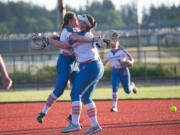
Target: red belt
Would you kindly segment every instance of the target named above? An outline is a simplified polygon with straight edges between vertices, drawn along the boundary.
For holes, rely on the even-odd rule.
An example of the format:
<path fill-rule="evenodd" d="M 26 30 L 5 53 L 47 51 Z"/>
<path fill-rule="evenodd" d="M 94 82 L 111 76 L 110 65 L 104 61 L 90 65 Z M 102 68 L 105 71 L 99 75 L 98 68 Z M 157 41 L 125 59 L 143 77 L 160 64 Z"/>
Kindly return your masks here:
<path fill-rule="evenodd" d="M 90 63 L 94 60 L 90 59 L 84 62 L 85 63 Z"/>
<path fill-rule="evenodd" d="M 123 68 L 121 66 L 112 66 L 112 70 L 113 69 Z"/>
<path fill-rule="evenodd" d="M 63 51 L 62 55 L 63 53 L 63 56 L 70 56 L 75 57 L 75 55 L 74 54 L 70 55 L 69 53 Z"/>
<path fill-rule="evenodd" d="M 90 63 L 94 60 L 93 59 L 90 59 L 88 60 L 80 63 Z M 98 61 L 102 61 L 101 60 L 98 56 Z"/>

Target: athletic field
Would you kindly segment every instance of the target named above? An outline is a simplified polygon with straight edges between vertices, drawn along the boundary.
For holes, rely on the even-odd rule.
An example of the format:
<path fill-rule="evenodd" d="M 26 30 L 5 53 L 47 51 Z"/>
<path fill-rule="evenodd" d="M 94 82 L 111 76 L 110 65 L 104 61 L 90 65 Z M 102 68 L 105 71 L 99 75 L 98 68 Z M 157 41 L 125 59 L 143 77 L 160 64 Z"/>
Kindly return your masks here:
<path fill-rule="evenodd" d="M 180 86 L 169 86 L 165 87 L 139 87 L 139 91 L 135 96 L 134 94 L 126 95 L 121 89 L 119 92 L 119 100 L 118 104 L 119 112 L 110 112 L 111 104 L 111 88 L 97 88 L 94 94 L 94 97 L 98 112 L 98 119 L 103 129 L 102 131 L 96 134 L 103 135 L 179 135 L 180 133 Z M 70 97 L 69 96 L 70 91 L 66 90 L 62 98 L 61 98 L 54 105 L 48 113 L 43 124 L 37 123 L 35 119 L 37 114 L 40 112 L 43 107 L 47 97 L 51 92 L 50 90 L 41 90 L 37 91 L 28 90 L 24 91 L 18 91 L 0 92 L 0 135 L 64 135 L 59 131 L 69 123 L 65 120 L 70 112 L 70 108 L 71 104 L 69 101 Z M 68 135 L 80 135 L 84 133 L 87 129 L 89 125 L 89 121 L 86 113 L 83 107 L 81 117 L 81 123 L 83 127 L 81 131 L 70 133 L 65 133 Z M 170 108 L 173 104 L 178 108 L 176 112 L 170 112 Z"/>

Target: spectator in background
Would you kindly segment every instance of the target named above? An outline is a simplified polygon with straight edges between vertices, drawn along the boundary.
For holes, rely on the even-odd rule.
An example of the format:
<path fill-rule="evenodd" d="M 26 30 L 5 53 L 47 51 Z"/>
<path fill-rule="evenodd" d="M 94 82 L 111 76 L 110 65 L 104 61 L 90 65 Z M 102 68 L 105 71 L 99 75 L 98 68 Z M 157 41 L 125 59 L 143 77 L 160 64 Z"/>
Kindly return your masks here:
<path fill-rule="evenodd" d="M 13 82 L 12 81 L 8 74 L 7 69 L 6 71 L 6 66 L 5 65 L 2 57 L 0 53 L 0 70 L 2 77 L 2 81 L 3 87 L 7 90 L 11 88 Z"/>

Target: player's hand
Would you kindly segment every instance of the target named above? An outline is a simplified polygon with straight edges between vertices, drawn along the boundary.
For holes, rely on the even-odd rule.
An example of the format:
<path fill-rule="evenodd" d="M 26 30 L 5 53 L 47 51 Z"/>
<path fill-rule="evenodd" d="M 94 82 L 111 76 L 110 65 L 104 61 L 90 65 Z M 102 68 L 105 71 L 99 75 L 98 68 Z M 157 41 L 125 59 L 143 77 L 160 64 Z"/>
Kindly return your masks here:
<path fill-rule="evenodd" d="M 12 78 L 7 77 L 3 77 L 2 79 L 3 87 L 7 90 L 9 90 L 11 87 L 13 83 L 14 82 L 10 79 Z"/>

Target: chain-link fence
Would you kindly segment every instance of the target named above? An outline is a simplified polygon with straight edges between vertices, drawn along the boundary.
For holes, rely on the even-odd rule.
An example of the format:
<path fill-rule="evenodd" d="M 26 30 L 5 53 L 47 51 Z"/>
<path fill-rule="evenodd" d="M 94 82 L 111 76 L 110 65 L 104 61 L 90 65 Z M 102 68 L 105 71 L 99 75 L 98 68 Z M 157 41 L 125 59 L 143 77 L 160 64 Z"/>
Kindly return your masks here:
<path fill-rule="evenodd" d="M 140 41 L 141 45 L 139 47 L 137 40 L 137 35 L 136 31 L 127 31 L 117 30 L 120 35 L 119 41 L 121 45 L 123 45 L 134 58 L 135 62 L 134 67 L 130 68 L 132 77 L 132 79 L 139 80 L 143 83 L 151 80 L 155 80 L 161 82 L 167 80 L 172 82 L 176 85 L 179 84 L 180 72 L 180 40 L 179 42 L 180 32 L 176 29 L 171 28 L 167 29 L 162 29 L 158 31 L 154 29 L 148 30 L 141 30 Z M 28 44 L 28 38 L 31 36 L 29 35 L 18 35 L 0 36 L 0 52 L 4 59 L 8 71 L 13 79 L 14 83 L 14 89 L 21 86 L 24 87 L 32 86 L 38 88 L 43 86 L 45 87 L 54 85 L 56 81 L 56 65 L 57 59 L 59 55 L 59 50 L 51 45 L 44 50 L 40 51 L 35 51 L 30 48 Z M 103 79 L 100 81 L 110 81 L 111 77 L 110 76 L 111 72 L 110 65 L 104 69 L 106 70 Z M 110 49 L 99 49 L 100 55 L 102 60 L 104 60 L 107 53 Z M 107 31 L 102 31 L 103 35 L 109 32 Z"/>
<path fill-rule="evenodd" d="M 40 87 L 53 86 L 56 81 L 56 63 L 59 55 L 59 51 L 44 51 L 40 52 L 33 53 L 35 52 L 22 53 L 10 54 L 12 53 L 6 54 L 2 54 L 9 73 L 13 79 L 14 83 L 14 90 L 16 87 L 31 86 L 38 88 Z M 159 52 L 156 46 L 149 47 L 142 48 L 140 54 L 142 59 L 138 61 L 137 48 L 126 48 L 130 54 L 134 57 L 135 61 L 134 67 L 130 68 L 131 72 L 132 78 L 136 80 L 141 80 L 141 82 L 147 82 L 153 80 L 161 81 L 169 80 L 175 84 L 179 84 L 178 80 L 180 77 L 180 50 L 175 48 L 174 49 L 166 48 L 162 48 L 159 56 Z M 111 77 L 110 76 L 111 69 L 109 65 L 105 68 L 106 70 L 105 75 L 101 81 L 110 81 Z M 111 49 L 102 49 L 98 51 L 103 61 L 105 59 L 107 52 Z"/>

